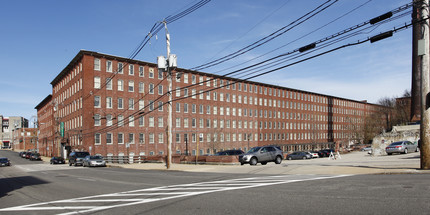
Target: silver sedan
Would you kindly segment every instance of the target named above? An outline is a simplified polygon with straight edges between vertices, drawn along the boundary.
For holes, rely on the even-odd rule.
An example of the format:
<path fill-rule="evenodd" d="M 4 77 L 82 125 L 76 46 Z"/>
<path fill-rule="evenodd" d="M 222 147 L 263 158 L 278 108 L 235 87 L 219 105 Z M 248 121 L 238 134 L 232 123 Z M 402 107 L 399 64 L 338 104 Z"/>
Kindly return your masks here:
<path fill-rule="evenodd" d="M 103 157 L 98 155 L 94 156 L 92 156 L 88 155 L 88 157 L 87 155 L 83 161 L 83 165 L 84 167 L 89 166 L 87 167 L 97 166 L 101 166 L 106 167 L 106 163 L 103 158 Z"/>
<path fill-rule="evenodd" d="M 417 144 L 415 144 L 409 141 L 398 141 L 400 142 L 395 142 L 386 147 L 386 149 L 385 149 L 387 154 L 390 155 L 393 153 L 402 153 L 406 154 L 409 152 L 418 152 L 419 150 Z"/>

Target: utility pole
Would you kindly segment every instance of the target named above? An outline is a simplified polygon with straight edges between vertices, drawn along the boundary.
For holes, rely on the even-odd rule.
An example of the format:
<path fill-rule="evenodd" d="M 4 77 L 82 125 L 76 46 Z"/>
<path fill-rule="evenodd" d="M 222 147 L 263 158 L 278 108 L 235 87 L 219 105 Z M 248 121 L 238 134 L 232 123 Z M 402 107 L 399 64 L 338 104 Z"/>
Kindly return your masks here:
<path fill-rule="evenodd" d="M 420 0 L 414 2 L 417 4 L 413 5 L 421 12 L 419 19 L 426 19 L 418 24 L 420 27 L 421 33 L 421 37 L 418 41 L 418 57 L 421 58 L 421 112 L 420 135 L 420 153 L 421 169 L 430 169 L 430 111 L 429 109 L 430 105 L 430 101 L 429 70 L 429 20 L 427 19 L 429 15 L 428 8 L 429 10 L 429 0 Z"/>
<path fill-rule="evenodd" d="M 164 56 L 160 56 L 157 58 L 158 68 L 162 69 L 166 72 L 168 83 L 169 104 L 168 105 L 168 118 L 167 139 L 168 143 L 167 150 L 167 158 L 166 165 L 167 169 L 170 169 L 172 157 L 172 115 L 173 111 L 172 110 L 172 70 L 177 67 L 177 60 L 176 55 L 172 54 L 171 56 L 170 51 L 170 35 L 167 28 L 167 22 L 163 20 L 163 23 L 165 27 L 166 34 L 167 54 L 167 58 L 164 58 Z"/>

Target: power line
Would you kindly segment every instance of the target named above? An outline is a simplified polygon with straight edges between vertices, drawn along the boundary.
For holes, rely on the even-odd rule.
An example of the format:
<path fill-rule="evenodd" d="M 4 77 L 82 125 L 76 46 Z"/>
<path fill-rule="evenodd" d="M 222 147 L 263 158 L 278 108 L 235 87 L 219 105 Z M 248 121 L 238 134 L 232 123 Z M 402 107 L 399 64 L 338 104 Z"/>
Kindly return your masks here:
<path fill-rule="evenodd" d="M 238 82 L 243 82 L 275 71 L 297 64 L 314 58 L 349 46 L 356 45 L 363 43 L 363 40 L 362 42 L 355 44 L 348 44 L 325 52 L 288 64 L 284 66 L 278 67 L 274 69 L 254 75 L 257 72 L 251 72 L 247 75 L 253 75 L 247 78 L 242 80 L 237 80 L 229 84 L 228 85 L 231 85 Z M 333 42 L 328 43 L 312 51 L 304 53 L 299 56 L 294 56 L 293 60 L 305 55 L 334 44 L 348 37 L 354 36 L 363 33 L 361 32 L 355 32 L 354 35 L 347 35 L 342 38 L 340 38 Z M 174 93 L 172 92 L 180 89 L 189 88 L 193 86 L 199 85 L 202 83 L 213 80 L 213 79 L 204 81 L 174 90 L 163 95 L 158 98 L 153 102 L 155 102 L 159 100 L 169 93 Z M 195 94 L 192 93 L 191 96 L 195 96 L 218 89 L 227 85 L 224 85 L 219 87 L 199 92 Z M 140 113 L 142 109 L 140 109 L 129 116 L 120 122 L 115 123 L 124 123 L 128 120 L 130 116 L 135 116 Z M 170 101 L 164 102 L 161 106 L 173 101 L 181 100 L 191 97 L 186 95 L 185 97 L 177 98 Z M 386 23 L 395 19 L 403 16 L 408 13 L 404 13 L 385 21 L 378 24 Z M 97 131 L 103 132 L 107 130 L 114 130 L 119 127 L 110 126 L 112 127 L 106 127 Z M 341 35 L 340 33 L 336 33 L 337 36 L 330 36 L 325 38 L 319 41 L 328 41 L 328 38 L 332 39 Z M 401 31 L 400 30 L 408 27 L 412 24 L 406 25 L 396 29 L 393 32 Z M 150 113 L 155 110 L 156 110 L 159 106 L 151 111 L 143 113 L 142 117 Z M 279 65 L 279 63 L 272 66 L 264 68 L 267 69 Z M 242 71 L 243 69 L 231 73 L 233 74 Z M 365 29 L 372 28 L 376 28 L 374 25 Z M 150 103 L 143 108 L 144 109 L 151 105 Z M 346 33 L 348 29 L 340 32 Z M 290 53 L 287 53 L 280 56 L 288 55 Z M 223 77 L 232 78 L 225 75 Z M 88 135 L 93 133 L 91 131 Z M 364 42 L 369 41 L 369 39 Z M 282 62 L 286 62 L 286 60 Z M 245 77 L 246 75 L 242 76 Z"/>
<path fill-rule="evenodd" d="M 202 94 L 216 90 L 236 83 L 243 82 L 265 75 L 297 64 L 316 58 L 321 56 L 344 48 L 361 44 L 372 40 L 375 36 L 353 43 L 346 44 L 314 55 L 294 62 L 289 64 L 283 65 L 265 72 L 261 72 L 258 74 L 245 78 L 246 79 L 232 81 L 231 83 L 223 85 L 194 94 L 188 96 L 177 98 L 162 104 L 152 110 L 148 112 L 143 113 L 142 116 L 145 116 L 156 110 L 160 107 L 170 102 L 174 102 L 190 98 L 192 96 L 196 96 Z M 395 33 L 404 30 L 410 27 L 414 22 L 412 22 L 399 27 L 394 29 L 388 32 Z M 103 129 L 101 129 L 95 132 L 89 132 L 84 135 L 89 135 L 93 134 L 97 132 L 106 132 L 114 130 L 120 127 L 106 127 Z M 126 123 L 125 119 L 127 119 L 131 116 L 124 118 L 123 123 Z M 424 20 L 420 20 L 416 22 L 420 22 Z M 149 103 L 145 108 L 150 105 Z M 163 94 L 160 98 L 164 96 Z"/>
<path fill-rule="evenodd" d="M 246 53 L 260 46 L 265 44 L 278 37 L 284 34 L 294 28 L 313 17 L 331 6 L 339 0 L 329 0 L 318 6 L 309 12 L 283 27 L 263 38 L 237 51 L 202 65 L 191 68 L 191 70 L 200 70 L 212 67 L 237 57 Z"/>

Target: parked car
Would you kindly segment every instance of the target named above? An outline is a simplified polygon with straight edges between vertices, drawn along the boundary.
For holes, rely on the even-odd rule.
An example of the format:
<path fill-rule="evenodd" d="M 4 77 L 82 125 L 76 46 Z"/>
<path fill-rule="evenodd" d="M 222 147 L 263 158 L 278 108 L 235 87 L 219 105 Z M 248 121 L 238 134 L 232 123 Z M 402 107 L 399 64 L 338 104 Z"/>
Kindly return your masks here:
<path fill-rule="evenodd" d="M 312 158 L 319 158 L 319 156 L 318 152 L 314 151 L 309 151 L 308 154 L 309 152 L 312 156 Z"/>
<path fill-rule="evenodd" d="M 320 151 L 323 156 L 320 157 L 329 157 L 332 152 L 334 153 L 334 150 L 330 149 L 322 149 L 324 150 L 320 150 Z"/>
<path fill-rule="evenodd" d="M 83 165 L 83 160 L 84 160 L 86 156 L 90 155 L 89 152 L 71 152 L 69 155 L 69 166 L 75 165 L 73 166 L 82 165 Z"/>
<path fill-rule="evenodd" d="M 224 150 L 226 151 L 221 151 L 216 153 L 215 155 L 217 156 L 224 155 L 241 155 L 245 153 L 241 150 Z"/>
<path fill-rule="evenodd" d="M 106 163 L 103 158 L 103 157 L 98 155 L 92 156 L 88 155 L 88 157 L 87 155 L 83 161 L 83 166 L 86 167 L 86 166 L 90 167 L 95 166 L 93 167 L 100 166 L 106 167 Z"/>
<path fill-rule="evenodd" d="M 388 155 L 392 155 L 392 153 L 402 153 L 406 154 L 409 152 L 418 152 L 419 150 L 418 145 L 413 143 L 409 141 L 398 141 L 400 142 L 395 142 L 386 147 L 386 152 Z"/>
<path fill-rule="evenodd" d="M 282 161 L 283 157 L 283 151 L 277 146 L 263 146 L 261 147 L 255 147 L 251 148 L 248 152 L 244 154 L 239 156 L 239 160 L 241 164 L 242 165 L 246 163 L 248 163 L 251 165 L 256 165 L 257 163 L 261 163 L 262 165 L 266 165 L 268 161 L 269 162 L 274 162 L 279 165 Z"/>
<path fill-rule="evenodd" d="M 0 160 L 0 166 L 10 166 L 11 164 L 9 159 L 5 157 L 1 157 Z"/>
<path fill-rule="evenodd" d="M 39 153 L 31 153 L 30 156 L 30 158 L 28 159 L 33 160 L 42 160 L 42 159 Z"/>
<path fill-rule="evenodd" d="M 362 151 L 371 151 L 372 149 L 372 148 L 370 145 L 369 147 L 365 147 L 360 150 Z"/>
<path fill-rule="evenodd" d="M 290 154 L 287 155 L 286 159 L 290 160 L 297 159 L 311 159 L 312 157 L 312 155 L 311 154 L 306 152 L 298 151 L 299 152 L 294 152 Z"/>
<path fill-rule="evenodd" d="M 50 164 L 65 164 L 65 159 L 62 157 L 52 157 L 50 160 Z"/>
<path fill-rule="evenodd" d="M 26 160 L 27 159 L 30 159 L 31 157 L 32 152 L 31 154 L 31 152 L 27 152 L 25 155 Z"/>
<path fill-rule="evenodd" d="M 26 158 L 26 156 L 27 152 L 23 151 L 25 152 L 21 152 L 21 156 L 22 158 Z"/>

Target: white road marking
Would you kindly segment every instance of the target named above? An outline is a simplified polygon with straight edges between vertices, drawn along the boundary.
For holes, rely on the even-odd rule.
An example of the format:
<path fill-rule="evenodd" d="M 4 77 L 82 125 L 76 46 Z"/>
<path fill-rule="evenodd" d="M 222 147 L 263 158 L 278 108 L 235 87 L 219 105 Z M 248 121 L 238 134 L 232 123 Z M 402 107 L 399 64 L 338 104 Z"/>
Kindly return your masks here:
<path fill-rule="evenodd" d="M 84 197 L 46 202 L 0 209 L 0 211 L 52 211 L 59 210 L 61 215 L 67 215 L 87 213 L 115 208 L 135 205 L 178 198 L 205 194 L 223 191 L 235 190 L 274 185 L 305 181 L 336 178 L 350 176 L 350 175 L 325 176 L 305 175 L 293 176 L 291 175 L 284 175 L 280 176 L 269 176 L 249 178 L 236 179 L 217 181 L 165 186 L 123 192 Z M 109 202 L 112 204 L 108 206 L 100 204 Z M 147 198 L 132 198 L 137 196 L 144 196 Z M 78 203 L 86 204 L 84 206 L 75 205 Z M 93 203 L 94 205 L 88 206 L 87 203 Z M 165 192 L 167 191 L 180 191 L 178 192 Z M 57 206 L 47 206 L 49 205 L 59 205 Z M 64 212 L 67 211 L 74 210 L 71 212 Z"/>

